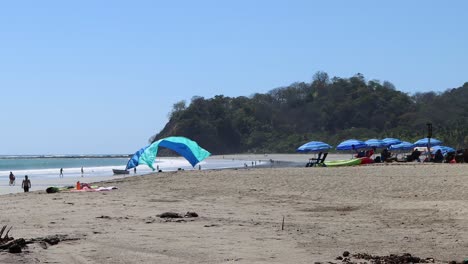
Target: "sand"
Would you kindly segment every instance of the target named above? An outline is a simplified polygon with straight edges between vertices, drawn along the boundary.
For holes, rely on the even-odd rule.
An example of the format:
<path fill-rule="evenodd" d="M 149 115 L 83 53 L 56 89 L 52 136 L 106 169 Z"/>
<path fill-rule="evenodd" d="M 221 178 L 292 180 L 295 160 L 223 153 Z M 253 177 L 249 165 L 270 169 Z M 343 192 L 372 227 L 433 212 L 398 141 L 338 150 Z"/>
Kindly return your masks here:
<path fill-rule="evenodd" d="M 468 164 L 422 164 L 412 163 L 334 168 L 259 168 L 168 172 L 113 180 L 100 183 L 105 186 L 116 186 L 120 189 L 107 192 L 63 193 L 48 194 L 43 191 L 2 195 L 1 204 L 0 225 L 13 226 L 10 236 L 26 239 L 58 234 L 68 235 L 79 240 L 64 241 L 44 249 L 37 244 L 31 244 L 20 254 L 0 252 L 0 263 L 287 263 L 342 262 L 334 259 L 345 251 L 381 255 L 409 253 L 424 258 L 433 257 L 436 263 L 467 259 L 468 233 Z M 185 213 L 189 211 L 196 212 L 200 217 L 165 220 L 156 216 L 165 212 Z M 277 155 L 274 160 L 302 160 L 305 156 Z M 263 155 L 236 156 L 236 158 L 263 159 Z"/>

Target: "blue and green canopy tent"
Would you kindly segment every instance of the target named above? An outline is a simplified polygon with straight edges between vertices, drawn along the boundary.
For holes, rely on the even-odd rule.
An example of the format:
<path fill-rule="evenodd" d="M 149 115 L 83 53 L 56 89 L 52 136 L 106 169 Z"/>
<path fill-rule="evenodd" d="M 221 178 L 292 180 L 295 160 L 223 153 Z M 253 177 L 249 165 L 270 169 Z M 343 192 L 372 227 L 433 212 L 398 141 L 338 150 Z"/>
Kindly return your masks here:
<path fill-rule="evenodd" d="M 178 137 L 174 136 L 161 139 L 149 145 L 142 148 L 135 153 L 127 163 L 126 170 L 133 168 L 139 165 L 144 164 L 148 166 L 155 171 L 153 164 L 158 152 L 159 147 L 164 147 L 172 150 L 176 152 L 182 156 L 194 167 L 194 166 L 212 154 L 199 146 L 196 142 L 184 137 Z"/>

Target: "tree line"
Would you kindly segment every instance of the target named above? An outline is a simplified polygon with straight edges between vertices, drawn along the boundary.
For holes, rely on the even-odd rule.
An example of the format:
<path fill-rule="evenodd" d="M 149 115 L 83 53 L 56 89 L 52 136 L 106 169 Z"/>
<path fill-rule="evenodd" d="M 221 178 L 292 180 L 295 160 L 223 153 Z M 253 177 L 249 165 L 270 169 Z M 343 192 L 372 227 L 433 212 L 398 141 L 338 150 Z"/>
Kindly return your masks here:
<path fill-rule="evenodd" d="M 316 72 L 310 83 L 298 82 L 285 87 L 276 88 L 264 94 L 256 93 L 250 96 L 228 97 L 218 95 L 208 99 L 194 95 L 189 105 L 184 101 L 175 103 L 169 117 L 169 121 L 161 131 L 150 138 L 151 142 L 167 136 L 184 136 L 192 139 L 214 154 L 242 153 L 246 152 L 259 153 L 292 153 L 299 146 L 309 141 L 316 140 L 323 141 L 335 146 L 343 140 L 353 138 L 365 140 L 371 138 L 395 137 L 412 142 L 427 135 L 427 123 L 433 123 L 433 137 L 442 140 L 444 144 L 456 148 L 468 148 L 468 82 L 461 87 L 449 89 L 441 93 L 432 92 L 416 93 L 411 95 L 397 90 L 393 84 L 387 81 L 367 80 L 361 73 L 348 78 L 330 77 L 324 72 Z"/>

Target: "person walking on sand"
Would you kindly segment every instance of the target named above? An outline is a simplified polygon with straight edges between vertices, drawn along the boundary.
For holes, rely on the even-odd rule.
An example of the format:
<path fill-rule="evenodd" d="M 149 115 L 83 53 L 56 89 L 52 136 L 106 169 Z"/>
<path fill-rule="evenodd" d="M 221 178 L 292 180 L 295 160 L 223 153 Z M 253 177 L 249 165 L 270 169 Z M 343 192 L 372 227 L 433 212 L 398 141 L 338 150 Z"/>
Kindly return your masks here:
<path fill-rule="evenodd" d="M 81 168 L 81 177 L 85 176 L 84 175 L 84 170 L 82 166 Z"/>
<path fill-rule="evenodd" d="M 63 168 L 61 168 L 60 171 L 59 177 L 62 178 L 63 178 Z"/>
<path fill-rule="evenodd" d="M 15 184 L 15 178 L 14 174 L 10 171 L 9 180 L 9 184 L 10 186 L 14 186 Z"/>
<path fill-rule="evenodd" d="M 22 183 L 22 187 L 24 190 L 24 192 L 29 192 L 30 187 L 31 189 L 31 184 L 30 180 L 29 180 L 27 175 L 25 175 L 25 178 Z"/>

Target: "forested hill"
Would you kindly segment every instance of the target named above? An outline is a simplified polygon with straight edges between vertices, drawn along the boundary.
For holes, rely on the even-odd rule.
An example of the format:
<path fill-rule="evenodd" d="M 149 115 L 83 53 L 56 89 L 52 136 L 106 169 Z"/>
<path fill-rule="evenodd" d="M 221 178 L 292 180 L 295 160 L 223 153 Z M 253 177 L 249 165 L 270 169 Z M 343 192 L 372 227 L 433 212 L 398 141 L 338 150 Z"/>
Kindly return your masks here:
<path fill-rule="evenodd" d="M 213 98 L 193 97 L 189 105 L 183 101 L 175 103 L 168 122 L 162 131 L 152 137 L 150 142 L 168 136 L 185 136 L 196 141 L 203 147 L 214 154 L 249 152 L 261 153 L 268 152 L 288 153 L 294 152 L 296 148 L 307 141 L 320 140 L 335 146 L 342 140 L 353 138 L 365 140 L 371 138 L 397 137 L 412 142 L 427 135 L 427 122 L 433 123 L 433 137 L 443 140 L 444 144 L 457 148 L 468 147 L 468 82 L 461 87 L 447 90 L 442 93 L 429 92 L 410 95 L 397 90 L 390 82 L 367 81 L 361 73 L 349 78 L 330 77 L 324 72 L 316 72 L 311 83 L 294 83 L 286 87 L 274 89 L 265 94 L 257 93 L 249 97 L 242 96 L 233 98 L 218 95 Z"/>

